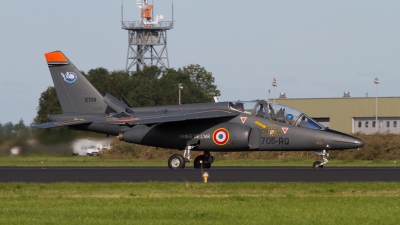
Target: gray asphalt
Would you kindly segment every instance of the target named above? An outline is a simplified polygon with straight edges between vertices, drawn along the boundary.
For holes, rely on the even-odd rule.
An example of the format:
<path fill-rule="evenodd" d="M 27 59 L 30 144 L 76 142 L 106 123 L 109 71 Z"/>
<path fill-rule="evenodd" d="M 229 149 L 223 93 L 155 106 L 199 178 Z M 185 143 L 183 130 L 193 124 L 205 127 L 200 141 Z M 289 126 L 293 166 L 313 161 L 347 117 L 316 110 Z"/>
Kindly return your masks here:
<path fill-rule="evenodd" d="M 166 167 L 42 167 L 0 167 L 0 182 L 35 182 L 40 183 L 63 182 L 145 182 L 154 181 L 183 182 L 187 181 L 194 182 L 202 182 L 201 169 L 187 168 L 179 170 L 172 170 Z M 314 169 L 306 167 L 212 167 L 214 168 L 203 170 L 208 172 L 209 176 L 209 182 L 365 182 L 390 181 L 388 182 L 400 181 L 400 168 L 352 167 L 327 167 L 323 169 Z"/>

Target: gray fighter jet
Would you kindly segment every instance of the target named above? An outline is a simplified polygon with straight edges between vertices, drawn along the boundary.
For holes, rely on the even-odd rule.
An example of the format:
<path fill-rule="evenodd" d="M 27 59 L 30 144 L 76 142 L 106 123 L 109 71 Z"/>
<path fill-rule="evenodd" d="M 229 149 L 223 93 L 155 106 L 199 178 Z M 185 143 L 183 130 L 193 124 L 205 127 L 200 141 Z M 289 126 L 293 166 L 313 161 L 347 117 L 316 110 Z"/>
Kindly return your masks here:
<path fill-rule="evenodd" d="M 322 162 L 317 161 L 313 164 L 313 168 L 321 168 L 328 162 L 329 150 L 357 149 L 364 145 L 363 141 L 357 138 L 325 127 L 317 122 L 307 115 L 293 108 L 264 101 L 242 102 L 218 102 L 134 108 L 125 97 L 121 101 L 109 94 L 102 96 L 61 51 L 45 53 L 45 55 L 61 106 L 63 114 L 49 115 L 50 122 L 42 124 L 32 125 L 33 128 L 49 128 L 63 126 L 67 126 L 72 129 L 89 131 L 118 136 L 119 140 L 144 145 L 165 148 L 183 150 L 183 155 L 177 154 L 172 155 L 167 162 L 170 169 L 184 168 L 186 163 L 191 161 L 191 150 L 204 152 L 194 159 L 194 168 L 210 168 L 215 159 L 210 152 L 252 151 L 313 151 L 317 154 L 322 156 Z"/>

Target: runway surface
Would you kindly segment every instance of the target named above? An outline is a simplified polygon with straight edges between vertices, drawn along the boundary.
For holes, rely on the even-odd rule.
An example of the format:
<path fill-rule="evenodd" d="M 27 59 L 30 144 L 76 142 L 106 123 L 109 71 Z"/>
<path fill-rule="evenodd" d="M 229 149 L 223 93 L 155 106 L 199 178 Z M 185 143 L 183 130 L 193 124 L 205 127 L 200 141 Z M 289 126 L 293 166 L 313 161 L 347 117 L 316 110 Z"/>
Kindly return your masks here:
<path fill-rule="evenodd" d="M 36 182 L 40 183 L 61 182 L 145 182 L 153 181 L 180 182 L 188 181 L 193 182 L 202 182 L 201 169 L 188 168 L 177 170 L 172 170 L 166 167 L 42 167 L 0 167 L 0 182 Z M 395 168 L 383 167 L 379 168 L 373 167 L 327 167 L 323 169 L 314 169 L 306 167 L 212 167 L 214 168 L 203 170 L 209 173 L 209 182 L 353 182 L 376 181 L 400 181 L 400 168 Z"/>

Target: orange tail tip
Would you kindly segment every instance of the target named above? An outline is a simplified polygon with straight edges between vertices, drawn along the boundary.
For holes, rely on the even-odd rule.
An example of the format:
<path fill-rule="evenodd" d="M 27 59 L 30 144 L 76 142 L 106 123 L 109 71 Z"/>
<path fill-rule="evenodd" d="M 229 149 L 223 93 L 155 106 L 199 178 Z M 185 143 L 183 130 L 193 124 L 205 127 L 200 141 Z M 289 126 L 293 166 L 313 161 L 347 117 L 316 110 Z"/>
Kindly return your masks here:
<path fill-rule="evenodd" d="M 60 63 L 64 63 L 68 62 L 68 60 L 63 54 L 61 51 L 57 51 L 53 52 L 45 53 L 45 57 L 47 62 Z"/>

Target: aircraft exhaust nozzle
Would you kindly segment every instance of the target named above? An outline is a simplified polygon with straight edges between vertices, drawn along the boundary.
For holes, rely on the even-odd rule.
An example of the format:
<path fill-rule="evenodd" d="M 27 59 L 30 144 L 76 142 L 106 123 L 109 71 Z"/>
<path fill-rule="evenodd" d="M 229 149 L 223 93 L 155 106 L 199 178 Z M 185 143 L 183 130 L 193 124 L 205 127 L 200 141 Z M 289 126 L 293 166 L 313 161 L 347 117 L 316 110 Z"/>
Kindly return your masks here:
<path fill-rule="evenodd" d="M 149 132 L 150 128 L 144 125 L 138 125 L 140 126 L 136 126 L 127 130 L 125 130 L 119 133 L 118 137 L 120 141 L 123 141 L 131 143 L 142 144 L 142 140 L 148 132 Z"/>

